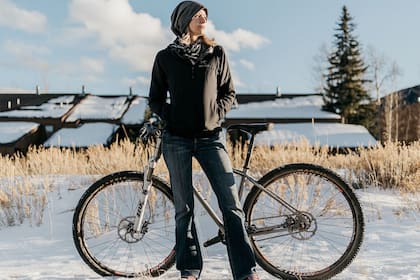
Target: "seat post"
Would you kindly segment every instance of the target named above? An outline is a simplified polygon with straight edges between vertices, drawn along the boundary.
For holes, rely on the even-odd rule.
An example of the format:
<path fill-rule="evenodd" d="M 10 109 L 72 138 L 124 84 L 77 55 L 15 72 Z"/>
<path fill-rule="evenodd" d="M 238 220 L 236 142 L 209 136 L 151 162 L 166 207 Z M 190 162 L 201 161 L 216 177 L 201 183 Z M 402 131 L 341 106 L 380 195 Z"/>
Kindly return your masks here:
<path fill-rule="evenodd" d="M 243 165 L 242 170 L 244 176 L 241 177 L 241 181 L 239 187 L 239 189 L 238 194 L 240 200 L 242 197 L 244 186 L 245 181 L 247 173 L 249 169 L 249 164 L 252 153 L 254 142 L 255 134 L 248 132 L 246 133 L 251 134 L 251 138 L 250 141 L 248 145 L 247 151 L 246 158 Z"/>
<path fill-rule="evenodd" d="M 248 146 L 247 151 L 246 158 L 244 162 L 243 168 L 244 170 L 248 170 L 249 164 L 251 157 L 254 144 L 254 142 L 255 134 L 250 133 L 248 134 L 251 134 L 251 138 L 249 143 Z"/>

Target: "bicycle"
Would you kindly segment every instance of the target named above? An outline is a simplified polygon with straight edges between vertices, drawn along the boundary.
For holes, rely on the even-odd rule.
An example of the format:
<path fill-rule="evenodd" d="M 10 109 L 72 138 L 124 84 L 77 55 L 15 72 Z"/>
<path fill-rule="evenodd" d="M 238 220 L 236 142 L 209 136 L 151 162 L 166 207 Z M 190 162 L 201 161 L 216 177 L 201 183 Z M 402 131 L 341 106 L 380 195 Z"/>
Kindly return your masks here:
<path fill-rule="evenodd" d="M 246 180 L 251 183 L 252 187 L 246 196 L 243 204 L 247 231 L 259 266 L 273 276 L 282 279 L 328 279 L 339 273 L 350 264 L 358 252 L 362 242 L 364 229 L 363 213 L 355 194 L 345 181 L 334 172 L 318 165 L 303 163 L 288 164 L 274 169 L 257 180 L 248 174 L 255 136 L 260 132 L 269 129 L 269 124 L 241 124 L 229 126 L 229 129 L 236 129 L 246 132 L 250 137 L 245 159 L 242 169 L 233 169 L 240 178 L 237 195 L 242 198 Z M 73 221 L 73 239 L 80 256 L 89 267 L 101 276 L 138 277 L 158 277 L 172 267 L 175 261 L 175 214 L 172 191 L 168 183 L 153 174 L 155 166 L 161 155 L 161 139 L 162 129 L 150 122 L 144 126 L 144 140 L 154 136 L 156 147 L 143 172 L 137 171 L 124 171 L 108 175 L 92 184 L 82 196 L 75 210 Z M 224 241 L 223 221 L 195 186 L 193 193 L 219 229 L 216 236 L 203 243 L 205 247 Z"/>

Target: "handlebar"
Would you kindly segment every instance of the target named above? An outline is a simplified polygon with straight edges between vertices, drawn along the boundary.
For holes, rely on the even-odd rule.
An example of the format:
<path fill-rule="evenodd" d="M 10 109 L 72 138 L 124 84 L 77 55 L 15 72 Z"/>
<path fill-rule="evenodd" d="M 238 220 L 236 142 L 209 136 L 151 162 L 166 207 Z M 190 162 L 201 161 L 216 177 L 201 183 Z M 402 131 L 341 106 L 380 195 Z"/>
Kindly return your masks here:
<path fill-rule="evenodd" d="M 165 126 L 165 122 L 157 115 L 153 115 L 148 121 L 144 123 L 143 127 L 140 129 L 140 133 L 139 137 L 144 144 L 148 142 L 150 138 L 154 137 L 158 137 L 162 134 L 161 133 Z"/>

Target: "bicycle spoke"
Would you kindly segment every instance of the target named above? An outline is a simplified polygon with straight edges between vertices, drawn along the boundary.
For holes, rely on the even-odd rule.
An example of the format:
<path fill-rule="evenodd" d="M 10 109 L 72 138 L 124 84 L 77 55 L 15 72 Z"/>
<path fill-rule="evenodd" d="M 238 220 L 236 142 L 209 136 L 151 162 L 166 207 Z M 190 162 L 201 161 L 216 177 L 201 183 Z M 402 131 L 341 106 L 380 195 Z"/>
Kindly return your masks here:
<path fill-rule="evenodd" d="M 175 227 L 174 208 L 169 188 L 164 193 L 162 187 L 152 186 L 147 203 L 144 206 L 145 213 L 141 231 L 134 233 L 133 229 L 138 203 L 144 199 L 142 190 L 143 180 L 142 176 L 128 174 L 131 178 L 127 178 L 117 173 L 116 177 L 112 177 L 108 180 L 98 183 L 98 186 L 92 186 L 91 194 L 85 199 L 86 203 L 80 202 L 81 208 L 75 212 L 76 228 L 80 228 L 80 233 L 74 232 L 76 245 L 87 263 L 93 269 L 101 275 L 116 275 L 129 277 L 146 276 L 157 276 L 170 267 L 174 262 Z"/>
<path fill-rule="evenodd" d="M 256 188 L 251 191 L 246 207 L 247 220 L 251 229 L 250 237 L 260 264 L 264 268 L 275 275 L 280 275 L 286 279 L 295 279 L 296 275 L 308 279 L 329 278 L 342 270 L 352 259 L 360 245 L 363 230 L 363 226 L 354 215 L 354 211 L 361 213 L 360 206 L 355 206 L 351 203 L 357 203 L 346 197 L 344 190 L 351 192 L 349 188 L 333 174 L 321 168 L 311 165 L 297 164 L 292 166 L 297 168 L 283 173 L 272 174 L 262 186 L 278 196 L 299 211 L 293 212 L 261 190 Z M 358 241 L 354 240 L 357 231 Z M 355 242 L 359 243 L 355 246 L 351 246 Z M 340 182 L 341 186 L 335 183 Z"/>

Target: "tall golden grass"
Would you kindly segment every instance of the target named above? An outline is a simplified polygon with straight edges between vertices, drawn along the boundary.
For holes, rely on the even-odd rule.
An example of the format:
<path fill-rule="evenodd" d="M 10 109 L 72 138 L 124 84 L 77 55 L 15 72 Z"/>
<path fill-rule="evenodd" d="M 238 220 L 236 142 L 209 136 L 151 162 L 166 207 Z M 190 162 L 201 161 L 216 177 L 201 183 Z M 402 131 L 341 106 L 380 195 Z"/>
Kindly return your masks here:
<path fill-rule="evenodd" d="M 43 187 L 34 187 L 31 180 L 33 176 L 56 175 L 103 175 L 122 170 L 142 170 L 146 163 L 153 147 L 146 147 L 127 141 L 123 141 L 108 148 L 100 146 L 93 146 L 85 150 L 79 151 L 72 149 L 50 148 L 32 148 L 24 155 L 0 156 L 0 182 L 5 182 L 0 187 L 0 226 L 21 223 L 23 219 L 30 218 L 35 224 L 39 224 L 42 219 L 42 210 L 45 206 L 49 183 L 44 181 Z M 331 153 L 329 147 L 313 147 L 304 141 L 285 145 L 270 147 L 259 146 L 254 149 L 251 164 L 252 173 L 258 176 L 264 174 L 274 168 L 288 163 L 303 162 L 318 164 L 334 170 L 344 177 L 352 186 L 363 187 L 373 186 L 383 188 L 393 188 L 406 192 L 415 192 L 420 191 L 420 142 L 406 144 L 390 142 L 377 146 L 349 151 L 345 154 Z M 228 149 L 235 167 L 240 167 L 244 157 L 244 149 L 239 146 L 228 145 Z M 167 178 L 167 173 L 164 162 L 160 159 L 155 172 Z M 35 214 L 30 210 L 34 207 L 40 210 Z M 198 171 L 199 165 L 194 161 L 194 169 Z"/>
<path fill-rule="evenodd" d="M 330 153 L 331 149 L 326 146 L 312 146 L 306 142 L 302 142 L 270 147 L 260 146 L 254 148 L 251 163 L 251 168 L 254 173 L 263 174 L 276 167 L 289 163 L 304 162 L 318 164 L 337 171 L 348 180 L 363 187 L 372 185 L 384 188 L 395 188 L 407 191 L 420 191 L 420 141 L 409 144 L 391 142 L 367 148 L 361 148 L 345 153 Z M 150 146 L 145 147 L 128 141 L 123 141 L 108 148 L 101 146 L 93 146 L 85 150 L 79 151 L 74 149 L 50 148 L 31 148 L 26 155 L 0 156 L 0 178 L 26 177 L 37 175 L 104 175 L 112 172 L 126 170 L 141 170 L 147 162 L 148 157 L 154 148 Z M 245 154 L 245 147 L 227 145 L 234 166 L 241 167 Z M 164 161 L 160 160 L 157 166 L 157 172 L 162 173 L 166 172 Z M 194 163 L 195 171 L 199 168 L 198 164 Z"/>

